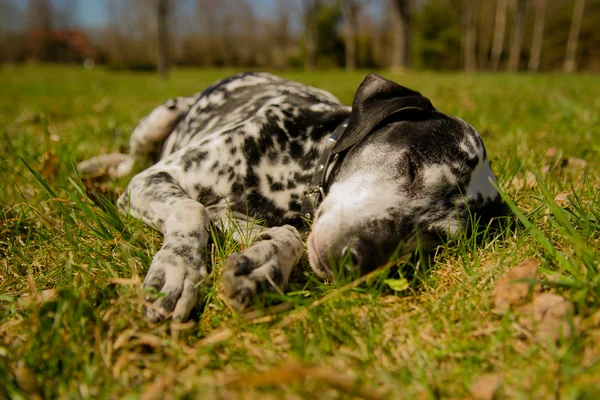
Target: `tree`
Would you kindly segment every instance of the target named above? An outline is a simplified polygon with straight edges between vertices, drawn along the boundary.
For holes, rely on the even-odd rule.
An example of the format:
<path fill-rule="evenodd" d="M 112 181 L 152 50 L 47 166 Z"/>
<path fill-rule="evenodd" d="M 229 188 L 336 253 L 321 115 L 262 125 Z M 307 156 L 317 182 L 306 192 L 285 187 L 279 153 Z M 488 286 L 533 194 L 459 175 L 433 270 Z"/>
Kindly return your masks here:
<path fill-rule="evenodd" d="M 358 16 L 360 5 L 357 0 L 343 0 L 342 2 L 346 28 L 345 45 L 345 66 L 347 70 L 351 71 L 356 68 L 356 58 L 357 46 Z"/>
<path fill-rule="evenodd" d="M 14 0 L 0 0 L 0 8 L 2 11 L 0 14 L 0 62 L 13 62 L 18 61 L 23 52 L 22 49 L 24 42 L 24 35 L 19 29 L 23 24 L 21 10 Z"/>
<path fill-rule="evenodd" d="M 498 68 L 503 50 L 505 33 L 507 12 L 508 0 L 497 0 L 493 43 L 490 60 L 490 69 L 496 71 Z"/>
<path fill-rule="evenodd" d="M 537 72 L 540 64 L 541 54 L 544 32 L 545 19 L 547 4 L 547 0 L 537 0 L 535 3 L 535 18 L 533 30 L 531 51 L 528 66 L 528 70 L 531 72 Z"/>
<path fill-rule="evenodd" d="M 304 16 L 304 26 L 305 30 L 304 34 L 305 38 L 306 55 L 305 62 L 305 69 L 310 70 L 314 70 L 316 66 L 317 46 L 318 37 L 317 20 L 317 13 L 320 6 L 320 0 L 304 0 L 303 6 Z"/>
<path fill-rule="evenodd" d="M 291 6 L 289 2 L 284 0 L 277 1 L 276 12 L 277 17 L 274 26 L 273 39 L 275 44 L 272 48 L 272 53 L 274 67 L 283 68 L 287 67 L 288 61 L 287 57 L 288 55 L 288 49 L 290 41 L 290 22 Z"/>
<path fill-rule="evenodd" d="M 463 62 L 464 70 L 471 72 L 477 70 L 476 49 L 476 20 L 478 0 L 463 0 L 462 3 L 463 8 L 462 17 L 462 38 Z"/>
<path fill-rule="evenodd" d="M 508 62 L 507 66 L 507 70 L 512 71 L 517 71 L 518 69 L 520 60 L 527 20 L 528 0 L 516 0 L 516 5 L 515 16 L 513 25 L 513 29 L 511 39 L 511 43 Z"/>
<path fill-rule="evenodd" d="M 171 5 L 169 0 L 158 0 L 156 6 L 157 25 L 158 53 L 157 69 L 162 79 L 166 79 L 168 74 L 169 50 L 169 41 L 167 24 L 167 20 L 171 10 Z"/>
<path fill-rule="evenodd" d="M 585 4 L 585 0 L 575 0 L 575 2 L 569 34 L 563 68 L 565 72 L 570 73 L 574 72 L 576 68 L 576 55 L 581 25 Z"/>
<path fill-rule="evenodd" d="M 411 14 L 412 2 L 411 0 L 390 0 L 390 12 L 392 16 L 392 22 L 393 46 L 391 60 L 391 67 L 394 69 L 402 69 L 410 67 L 410 47 L 411 39 L 410 35 L 412 18 Z"/>
<path fill-rule="evenodd" d="M 481 70 L 487 68 L 489 63 L 489 55 L 492 42 L 492 38 L 494 25 L 493 23 L 495 16 L 496 3 L 492 1 L 479 1 L 479 19 L 477 28 L 478 44 L 478 49 L 477 53 L 478 59 L 478 66 Z"/>
<path fill-rule="evenodd" d="M 460 24 L 462 9 L 456 6 L 456 0 L 438 0 L 426 2 L 414 18 L 413 29 L 414 37 L 420 38 L 414 42 L 414 66 L 420 68 L 435 69 L 458 69 L 462 67 L 461 37 L 462 33 Z"/>
<path fill-rule="evenodd" d="M 27 9 L 28 17 L 28 26 L 30 30 L 43 31 L 48 31 L 52 29 L 53 9 L 52 5 L 49 0 L 29 0 Z"/>

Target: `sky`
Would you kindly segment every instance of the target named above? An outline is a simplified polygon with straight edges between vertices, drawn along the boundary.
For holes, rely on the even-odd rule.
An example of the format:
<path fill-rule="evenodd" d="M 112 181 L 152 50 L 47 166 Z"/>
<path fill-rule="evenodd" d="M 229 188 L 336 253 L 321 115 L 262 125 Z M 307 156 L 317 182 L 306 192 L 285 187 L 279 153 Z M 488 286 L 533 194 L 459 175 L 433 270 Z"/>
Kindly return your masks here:
<path fill-rule="evenodd" d="M 107 11 L 106 0 L 75 0 L 77 15 L 77 23 L 83 27 L 92 28 L 107 26 L 108 18 Z M 278 0 L 251 0 L 249 1 L 255 5 L 254 10 L 258 16 L 264 16 L 268 17 L 275 7 L 275 2 Z M 16 2 L 23 10 L 26 6 L 28 0 L 16 0 Z M 183 2 L 189 6 L 194 2 L 192 0 L 188 0 Z M 65 0 L 53 0 L 58 3 Z M 287 0 L 290 1 L 299 1 L 297 0 Z"/>

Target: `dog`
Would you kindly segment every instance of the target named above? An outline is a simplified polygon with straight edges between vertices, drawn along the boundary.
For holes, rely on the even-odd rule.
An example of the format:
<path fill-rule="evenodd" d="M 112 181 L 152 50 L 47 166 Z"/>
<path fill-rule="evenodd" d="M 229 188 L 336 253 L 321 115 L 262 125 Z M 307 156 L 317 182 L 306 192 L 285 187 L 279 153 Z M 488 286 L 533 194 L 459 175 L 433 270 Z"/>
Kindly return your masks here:
<path fill-rule="evenodd" d="M 310 266 L 319 277 L 330 279 L 336 277 L 336 267 L 364 274 L 386 263 L 393 255 L 410 253 L 418 248 L 430 250 L 468 228 L 475 215 L 483 225 L 505 212 L 481 137 L 474 128 L 462 120 L 439 112 L 426 97 L 371 72 L 359 86 L 349 108 L 328 92 L 265 73 L 242 73 L 215 83 L 196 95 L 171 99 L 142 119 L 130 137 L 130 155 L 114 154 L 99 156 L 78 165 L 83 173 L 107 167 L 112 177 L 128 176 L 136 164 L 148 167 L 133 177 L 117 203 L 118 208 L 163 233 L 164 243 L 153 259 L 142 286 L 162 293 L 146 311 L 149 318 L 156 321 L 168 317 L 185 321 L 198 301 L 199 283 L 210 272 L 206 252 L 210 224 L 232 233 L 236 241 L 254 244 L 228 256 L 221 277 L 227 299 L 239 311 L 267 291 L 285 291 L 291 271 L 303 255 L 303 243 L 299 230 L 312 220 L 307 246 Z"/>

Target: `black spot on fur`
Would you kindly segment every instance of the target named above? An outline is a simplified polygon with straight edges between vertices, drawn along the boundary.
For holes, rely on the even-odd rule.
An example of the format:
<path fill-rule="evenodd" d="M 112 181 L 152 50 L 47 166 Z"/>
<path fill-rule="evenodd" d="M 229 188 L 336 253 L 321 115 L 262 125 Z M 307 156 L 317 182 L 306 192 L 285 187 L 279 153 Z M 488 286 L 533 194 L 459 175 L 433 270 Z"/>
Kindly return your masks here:
<path fill-rule="evenodd" d="M 290 153 L 291 157 L 295 160 L 299 160 L 304 154 L 302 146 L 296 141 L 295 141 L 291 143 L 290 144 Z"/>
<path fill-rule="evenodd" d="M 216 203 L 221 200 L 221 196 L 216 193 L 213 189 L 209 187 L 205 187 L 198 185 L 194 188 L 198 191 L 197 200 L 199 202 L 205 206 L 209 206 Z"/>
<path fill-rule="evenodd" d="M 284 186 L 282 183 L 278 182 L 274 182 L 270 184 L 270 187 L 271 191 L 275 192 L 279 191 L 283 191 L 284 190 Z"/>
<path fill-rule="evenodd" d="M 146 178 L 145 182 L 145 186 L 152 186 L 163 183 L 176 184 L 176 182 L 174 178 L 169 174 L 166 172 L 162 171 L 150 175 Z"/>
<path fill-rule="evenodd" d="M 245 139 L 244 144 L 244 155 L 247 160 L 248 166 L 254 166 L 258 165 L 260 158 L 260 154 L 258 146 L 254 138 L 249 137 Z"/>
<path fill-rule="evenodd" d="M 290 210 L 296 212 L 300 212 L 301 210 L 301 204 L 296 200 L 290 200 L 288 204 L 289 211 Z"/>
<path fill-rule="evenodd" d="M 208 152 L 197 149 L 192 149 L 181 156 L 181 162 L 183 166 L 184 172 L 186 172 L 192 168 L 196 168 L 208 157 Z"/>

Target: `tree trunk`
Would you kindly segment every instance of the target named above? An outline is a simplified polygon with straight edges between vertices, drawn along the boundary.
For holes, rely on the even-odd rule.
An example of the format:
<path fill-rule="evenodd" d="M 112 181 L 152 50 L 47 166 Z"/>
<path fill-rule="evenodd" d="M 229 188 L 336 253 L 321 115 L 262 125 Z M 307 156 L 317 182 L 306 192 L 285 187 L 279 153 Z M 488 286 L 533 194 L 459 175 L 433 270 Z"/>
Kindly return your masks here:
<path fill-rule="evenodd" d="M 512 71 L 517 71 L 519 67 L 519 63 L 522 49 L 526 25 L 528 5 L 528 0 L 516 0 L 516 10 L 510 49 L 509 57 L 507 66 L 507 70 Z"/>
<path fill-rule="evenodd" d="M 585 5 L 585 0 L 575 0 L 575 4 L 572 19 L 564 62 L 563 66 L 564 72 L 571 73 L 576 70 L 576 54 L 580 29 Z"/>
<path fill-rule="evenodd" d="M 158 43 L 158 72 L 162 79 L 166 79 L 168 74 L 168 62 L 169 50 L 167 22 L 167 18 L 169 14 L 169 0 L 158 0 L 157 7 L 157 21 Z"/>
<path fill-rule="evenodd" d="M 479 21 L 477 21 L 478 35 L 478 48 L 477 52 L 478 62 L 479 69 L 484 69 L 488 67 L 489 63 L 489 59 L 490 47 L 492 43 L 493 23 L 495 15 L 495 3 L 490 1 L 481 1 L 479 4 L 480 10 L 479 17 Z"/>
<path fill-rule="evenodd" d="M 346 21 L 345 59 L 345 64 L 346 70 L 351 71 L 356 70 L 356 54 L 357 42 L 358 20 L 358 6 L 355 0 L 344 0 L 343 4 L 344 8 L 344 13 Z"/>
<path fill-rule="evenodd" d="M 462 5 L 463 5 L 462 16 L 462 44 L 464 68 L 465 71 L 472 72 L 477 70 L 476 51 L 476 30 L 477 0 L 463 0 Z"/>
<path fill-rule="evenodd" d="M 277 15 L 275 36 L 277 36 L 275 40 L 276 44 L 273 48 L 273 62 L 276 68 L 287 68 L 287 54 L 289 42 L 289 2 L 277 2 Z"/>
<path fill-rule="evenodd" d="M 391 69 L 404 69 L 410 67 L 410 39 L 411 25 L 410 4 L 410 0 L 390 0 L 391 4 L 393 40 L 393 48 L 391 60 Z"/>
<path fill-rule="evenodd" d="M 494 36 L 493 43 L 490 60 L 490 69 L 496 71 L 499 65 L 503 49 L 505 32 L 508 0 L 497 0 L 497 4 L 495 20 Z"/>
<path fill-rule="evenodd" d="M 320 0 L 305 0 L 305 45 L 306 49 L 305 70 L 314 70 L 316 66 L 317 40 L 317 13 Z"/>
<path fill-rule="evenodd" d="M 536 12 L 533 30 L 532 43 L 529 63 L 528 64 L 528 70 L 531 72 L 537 72 L 538 70 L 541 57 L 541 53 L 544 33 L 545 18 L 547 2 L 549 0 L 537 0 L 536 7 Z"/>

